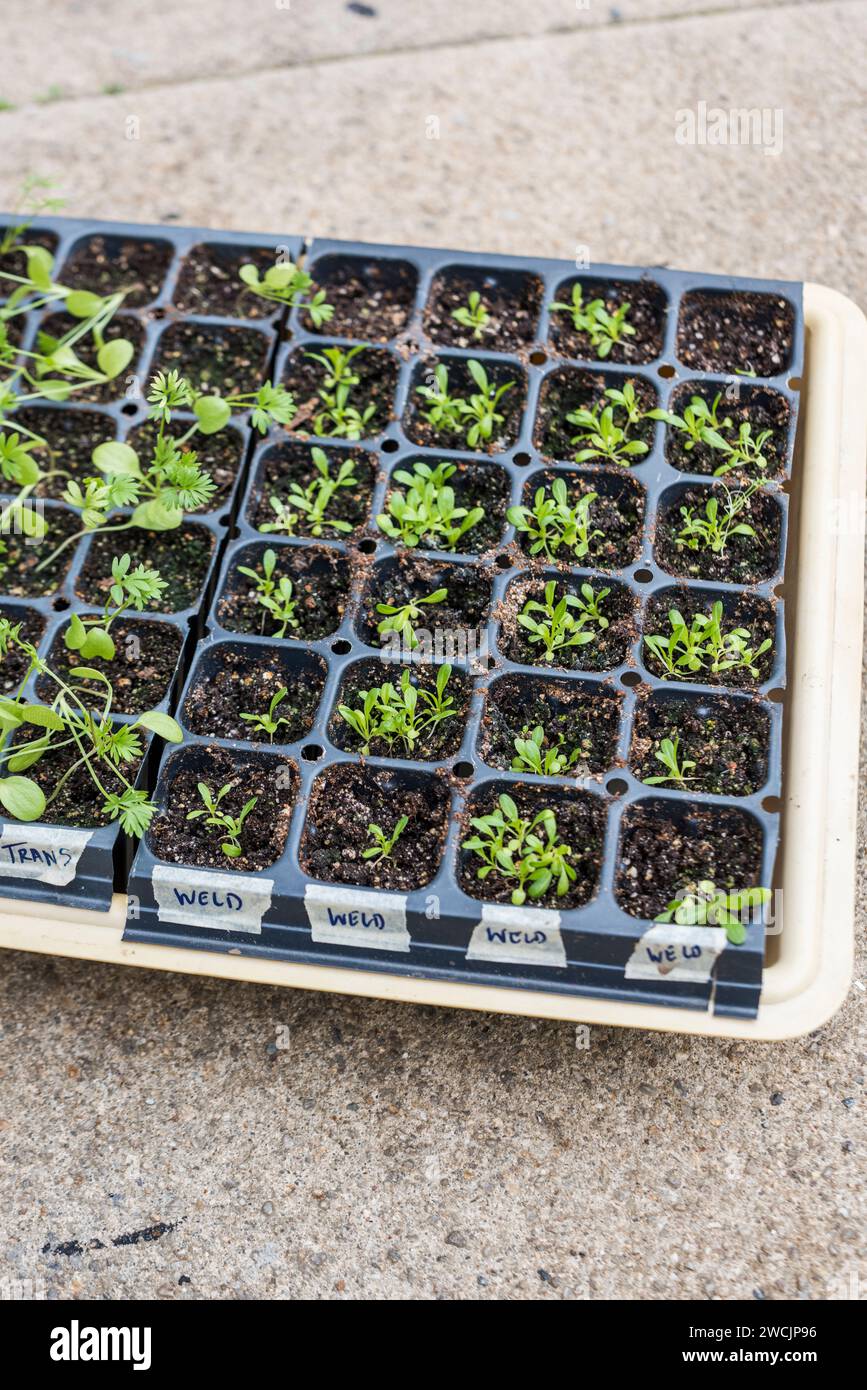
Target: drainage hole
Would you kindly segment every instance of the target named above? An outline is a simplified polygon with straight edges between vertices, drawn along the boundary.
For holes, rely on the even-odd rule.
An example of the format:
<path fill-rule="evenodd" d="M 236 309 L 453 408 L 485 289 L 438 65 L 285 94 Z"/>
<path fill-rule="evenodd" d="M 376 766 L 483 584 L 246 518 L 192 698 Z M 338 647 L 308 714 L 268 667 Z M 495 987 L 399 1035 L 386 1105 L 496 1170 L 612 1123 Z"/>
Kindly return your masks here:
<path fill-rule="evenodd" d="M 624 794 L 628 789 L 628 784 L 623 778 L 613 778 L 606 783 L 606 789 L 613 795 L 618 796 Z"/>
<path fill-rule="evenodd" d="M 387 439 L 382 442 L 381 448 L 384 453 L 395 453 L 399 448 L 399 441 L 392 439 Z"/>
<path fill-rule="evenodd" d="M 323 747 L 317 744 L 308 744 L 303 747 L 301 751 L 302 758 L 306 761 L 317 761 L 324 755 L 324 751 Z"/>
<path fill-rule="evenodd" d="M 474 773 L 474 765 L 468 761 L 460 761 L 455 764 L 453 769 L 455 776 L 461 779 L 470 778 Z"/>
<path fill-rule="evenodd" d="M 376 541 L 371 538 L 366 538 L 359 542 L 358 547 L 359 552 L 366 554 L 371 554 L 375 552 L 376 548 Z"/>
<path fill-rule="evenodd" d="M 634 577 L 637 582 L 644 584 L 652 582 L 654 576 L 652 570 L 645 568 L 643 568 L 636 571 Z"/>
<path fill-rule="evenodd" d="M 639 673 L 634 671 L 627 671 L 620 677 L 622 685 L 632 688 L 638 686 L 641 682 L 641 677 Z"/>
<path fill-rule="evenodd" d="M 345 639 L 339 639 L 333 643 L 331 647 L 332 652 L 339 655 L 344 655 L 350 652 L 352 648 L 350 642 Z"/>

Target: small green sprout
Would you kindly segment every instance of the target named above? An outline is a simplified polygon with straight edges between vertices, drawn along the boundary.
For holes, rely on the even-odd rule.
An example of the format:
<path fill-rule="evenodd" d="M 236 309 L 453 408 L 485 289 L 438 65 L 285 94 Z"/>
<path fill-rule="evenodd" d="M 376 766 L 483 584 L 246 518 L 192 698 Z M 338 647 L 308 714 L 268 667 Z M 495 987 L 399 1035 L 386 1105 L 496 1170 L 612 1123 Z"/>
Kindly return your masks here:
<path fill-rule="evenodd" d="M 290 260 L 286 260 L 269 267 L 261 277 L 256 266 L 248 262 L 240 267 L 239 275 L 245 287 L 239 299 L 246 293 L 252 293 L 267 301 L 286 305 L 291 308 L 303 303 L 317 329 L 333 317 L 334 309 L 326 300 L 325 292 L 321 290 L 308 299 L 303 298 L 313 286 L 312 277 Z"/>
<path fill-rule="evenodd" d="M 368 837 L 374 841 L 373 846 L 362 851 L 362 859 L 374 861 L 374 867 L 384 860 L 390 858 L 399 839 L 409 823 L 409 818 L 404 814 L 399 819 L 390 835 L 387 835 L 379 825 L 375 823 L 367 824 Z"/>
<path fill-rule="evenodd" d="M 581 759 L 582 751 L 579 747 L 567 752 L 564 747 L 565 741 L 562 735 L 558 735 L 556 743 L 553 747 L 544 748 L 547 738 L 543 726 L 537 725 L 531 730 L 527 725 L 523 728 L 521 737 L 514 739 L 515 756 L 510 765 L 510 771 L 528 774 L 551 776 L 563 775 L 572 769 Z"/>
<path fill-rule="evenodd" d="M 296 534 L 300 521 L 311 536 L 319 537 L 329 530 L 347 534 L 353 530 L 351 523 L 335 518 L 327 518 L 326 513 L 336 494 L 342 489 L 358 486 L 359 481 L 355 474 L 356 460 L 346 457 L 339 463 L 336 474 L 332 477 L 327 456 L 321 448 L 313 447 L 311 454 L 316 474 L 306 488 L 293 480 L 286 500 L 271 495 L 269 503 L 276 516 L 276 521 L 261 524 L 258 529 L 263 533 L 280 532 L 291 536 Z"/>
<path fill-rule="evenodd" d="M 480 340 L 490 317 L 478 291 L 471 291 L 468 297 L 467 303 L 452 311 L 452 317 L 463 327 L 472 330 L 472 337 L 476 340 Z"/>
<path fill-rule="evenodd" d="M 386 503 L 387 511 L 376 516 L 377 524 L 388 537 L 412 548 L 426 542 L 430 547 L 453 551 L 462 537 L 483 519 L 485 512 L 482 506 L 468 508 L 456 506 L 454 489 L 447 483 L 456 471 L 455 465 L 442 461 L 433 467 L 423 462 L 415 462 L 412 473 L 404 469 L 397 470 L 393 478 L 403 486 L 392 491 Z"/>
<path fill-rule="evenodd" d="M 550 310 L 570 315 L 576 332 L 587 334 L 598 358 L 603 359 L 608 357 L 614 345 L 635 334 L 636 330 L 627 320 L 630 303 L 625 301 L 612 313 L 607 312 L 604 299 L 596 298 L 585 304 L 581 283 L 575 283 L 572 288 L 571 303 L 555 302 L 548 306 Z"/>
<path fill-rule="evenodd" d="M 765 451 L 769 439 L 773 438 L 773 431 L 769 429 L 760 432 L 753 438 L 752 428 L 749 422 L 742 422 L 739 428 L 737 440 L 731 445 L 725 444 L 727 457 L 714 471 L 715 476 L 722 477 L 737 468 L 756 469 L 762 476 L 766 473 L 768 462 Z"/>
<path fill-rule="evenodd" d="M 477 877 L 482 881 L 492 874 L 516 885 L 511 891 L 511 902 L 517 906 L 543 897 L 553 886 L 558 897 L 563 897 L 578 874 L 568 861 L 575 851 L 560 841 L 554 812 L 546 807 L 531 818 L 521 816 L 514 801 L 506 793 L 498 797 L 497 809 L 485 816 L 472 818 L 470 824 L 476 833 L 462 841 L 462 847 L 482 859 L 482 867 L 477 870 Z"/>
<path fill-rule="evenodd" d="M 723 632 L 723 604 L 718 600 L 712 606 L 710 614 L 696 613 L 688 626 L 678 609 L 669 610 L 670 634 L 645 635 L 644 644 L 663 668 L 663 678 L 680 675 L 684 672 L 695 674 L 706 670 L 715 675 L 727 670 L 746 669 L 755 680 L 759 678 L 758 658 L 772 647 L 771 638 L 763 639 L 756 648 L 750 644 L 755 640 L 748 629 L 739 627 Z"/>
<path fill-rule="evenodd" d="M 292 721 L 281 716 L 275 717 L 277 709 L 288 695 L 288 689 L 284 686 L 278 689 L 272 697 L 266 713 L 240 713 L 240 719 L 251 725 L 251 731 L 268 735 L 269 742 L 273 743 L 275 734 L 282 725 L 290 726 Z"/>
<path fill-rule="evenodd" d="M 262 574 L 246 566 L 238 566 L 238 572 L 253 580 L 256 586 L 255 602 L 264 609 L 260 630 L 264 634 L 267 617 L 269 614 L 278 628 L 273 635 L 281 638 L 286 636 L 287 626 L 297 630 L 300 625 L 295 615 L 296 601 L 292 582 L 286 575 L 274 580 L 277 557 L 273 549 L 267 549 L 262 558 Z"/>
<path fill-rule="evenodd" d="M 693 779 L 687 775 L 696 768 L 695 761 L 685 758 L 681 761 L 679 757 L 679 734 L 672 738 L 666 738 L 661 741 L 659 749 L 655 751 L 654 756 L 668 771 L 663 775 L 644 778 L 645 785 L 662 785 L 670 781 L 680 786 Z"/>
<path fill-rule="evenodd" d="M 629 439 L 628 421 L 621 427 L 615 423 L 615 404 L 610 404 L 601 409 L 578 408 L 566 415 L 567 422 L 577 427 L 578 432 L 571 438 L 571 443 L 585 445 L 573 456 L 578 464 L 598 457 L 628 467 L 631 459 L 645 455 L 650 449 L 645 441 Z"/>
<path fill-rule="evenodd" d="M 205 782 L 197 783 L 198 793 L 205 807 L 188 812 L 186 819 L 190 821 L 205 817 L 203 824 L 226 838 L 221 841 L 221 850 L 228 857 L 234 859 L 240 857 L 243 851 L 240 842 L 240 836 L 246 819 L 257 803 L 258 797 L 254 796 L 246 802 L 237 816 L 233 816 L 224 810 L 220 810 L 220 803 L 236 784 L 233 780 L 220 788 L 215 797 Z"/>
<path fill-rule="evenodd" d="M 762 485 L 759 481 L 735 493 L 723 486 L 724 497 L 711 496 L 706 501 L 703 516 L 697 514 L 694 506 L 683 506 L 679 508 L 682 524 L 676 536 L 676 543 L 679 550 L 686 549 L 703 552 L 708 550 L 715 554 L 723 554 L 731 538 L 737 535 L 755 538 L 756 532 L 752 525 L 738 519 L 749 505 L 752 498 Z"/>
<path fill-rule="evenodd" d="M 732 427 L 731 417 L 719 418 L 719 406 L 723 395 L 719 391 L 710 406 L 702 396 L 693 395 L 682 416 L 662 408 L 657 408 L 648 412 L 649 418 L 663 422 L 686 436 L 683 445 L 685 452 L 690 452 L 699 444 L 705 444 L 714 449 L 727 450 L 728 446 L 721 432 Z"/>
<path fill-rule="evenodd" d="M 362 754 L 369 755 L 373 741 L 382 740 L 390 750 L 399 745 L 410 758 L 420 739 L 457 714 L 453 698 L 445 693 L 452 671 L 451 665 L 444 665 L 437 670 L 435 689 L 431 691 L 412 685 L 409 670 L 405 668 L 397 688 L 391 682 L 358 693 L 359 707 L 354 709 L 346 705 L 338 705 L 338 713 L 360 741 Z"/>
<path fill-rule="evenodd" d="M 356 441 L 362 437 L 375 413 L 375 402 L 370 402 L 362 410 L 350 401 L 350 394 L 361 379 L 351 364 L 353 359 L 367 348 L 369 344 L 359 344 L 347 350 L 337 347 L 324 348 L 321 353 L 306 353 L 307 357 L 323 366 L 325 370 L 323 384 L 317 393 L 324 406 L 314 418 L 314 430 L 317 435 L 341 437 Z"/>
<path fill-rule="evenodd" d="M 422 607 L 439 604 L 447 597 L 447 589 L 439 588 L 426 597 L 400 605 L 381 603 L 376 605 L 376 612 L 387 616 L 376 626 L 379 637 L 384 638 L 390 633 L 395 633 L 407 644 L 410 650 L 416 650 L 420 645 L 414 628 L 422 615 Z"/>
<path fill-rule="evenodd" d="M 584 645 L 594 641 L 598 635 L 598 631 L 588 630 L 587 624 L 592 623 L 601 631 L 608 627 L 608 620 L 601 612 L 601 602 L 611 591 L 605 587 L 596 594 L 589 583 L 582 583 L 579 595 L 566 592 L 559 601 L 555 601 L 556 582 L 552 580 L 545 584 L 544 601 L 528 600 L 517 620 L 528 635 L 529 643 L 540 643 L 544 647 L 543 660 L 550 661 L 563 649 Z M 541 618 L 534 617 L 535 612 L 541 614 Z"/>
<path fill-rule="evenodd" d="M 162 593 L 168 586 L 157 571 L 140 564 L 131 570 L 131 556 L 125 555 L 113 558 L 111 564 L 111 584 L 102 617 L 73 614 L 64 633 L 64 643 L 69 650 L 78 652 L 85 659 L 100 658 L 111 661 L 115 655 L 115 644 L 109 630 L 113 622 L 130 607 L 140 612 L 149 605 L 158 602 Z"/>
<path fill-rule="evenodd" d="M 571 552 L 572 558 L 581 559 L 588 555 L 592 542 L 604 534 L 599 528 L 590 529 L 592 504 L 599 498 L 596 492 L 587 492 L 570 506 L 566 481 L 557 477 L 551 484 L 550 495 L 542 485 L 535 492 L 532 507 L 517 505 L 508 509 L 507 518 L 519 532 L 526 534 L 531 542 L 530 555 L 544 554 L 553 560 L 561 547 Z"/>
<path fill-rule="evenodd" d="M 680 925 L 721 927 L 725 929 L 728 941 L 735 945 L 742 945 L 746 939 L 746 928 L 742 916 L 746 912 L 750 920 L 755 909 L 767 903 L 771 897 L 771 889 L 764 887 L 754 887 L 743 890 L 729 891 L 718 889 L 712 881 L 702 881 L 695 885 L 688 885 L 679 896 L 668 903 L 666 909 L 654 919 L 658 923 L 674 922 Z"/>
<path fill-rule="evenodd" d="M 439 433 L 464 433 L 468 447 L 472 449 L 492 439 L 496 425 L 501 425 L 506 417 L 496 409 L 501 400 L 515 383 L 510 381 L 497 386 L 490 382 L 483 365 L 474 359 L 469 359 L 465 365 L 477 388 L 468 398 L 450 396 L 448 390 L 448 369 L 441 363 L 435 369 L 433 386 L 418 386 L 415 391 L 429 403 L 427 411 L 422 412 L 423 418 Z"/>

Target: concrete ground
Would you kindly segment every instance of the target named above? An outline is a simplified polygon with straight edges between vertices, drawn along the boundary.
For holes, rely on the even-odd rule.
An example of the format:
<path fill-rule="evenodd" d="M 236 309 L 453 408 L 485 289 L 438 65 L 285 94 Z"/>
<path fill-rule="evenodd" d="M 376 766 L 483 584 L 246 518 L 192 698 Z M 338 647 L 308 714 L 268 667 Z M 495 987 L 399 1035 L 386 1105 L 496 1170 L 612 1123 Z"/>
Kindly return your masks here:
<path fill-rule="evenodd" d="M 757 1298 L 866 1296 L 864 926 L 866 876 L 860 860 L 857 984 L 837 1018 L 812 1036 L 783 1045 L 743 1045 L 593 1028 L 588 1051 L 576 1050 L 574 1028 L 206 981 L 4 953 L 0 981 L 0 1201 L 4 1278 L 49 1298 Z M 375 0 L 370 4 L 144 0 L 126 4 L 5 0 L 0 207 L 27 171 L 57 175 L 71 213 L 574 257 L 586 245 L 591 258 L 826 281 L 867 305 L 863 126 L 867 8 L 856 0 L 757 3 L 741 0 L 621 0 L 620 4 Z M 706 103 L 783 110 L 783 151 L 676 144 L 676 112 Z"/>

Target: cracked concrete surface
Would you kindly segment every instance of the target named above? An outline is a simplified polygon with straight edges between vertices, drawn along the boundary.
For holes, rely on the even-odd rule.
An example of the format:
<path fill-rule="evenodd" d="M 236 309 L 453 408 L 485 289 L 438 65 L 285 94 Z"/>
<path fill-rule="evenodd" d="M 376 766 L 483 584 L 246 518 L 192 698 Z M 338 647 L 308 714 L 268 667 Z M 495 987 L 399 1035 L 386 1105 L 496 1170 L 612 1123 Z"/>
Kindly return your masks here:
<path fill-rule="evenodd" d="M 831 1298 L 867 1279 L 864 1218 L 864 859 L 860 863 L 856 985 L 836 1019 L 808 1038 L 776 1045 L 716 1042 L 594 1028 L 585 1052 L 568 1025 L 476 1016 L 2 953 L 0 987 L 1 1280 L 25 1280 L 38 1296 L 87 1298 Z M 58 175 L 72 213 L 568 256 L 585 244 L 593 258 L 824 280 L 867 304 L 863 131 L 866 13 L 861 3 L 716 4 L 679 0 L 579 6 L 555 0 L 534 4 L 373 3 L 374 17 L 351 13 L 344 4 L 141 3 L 52 6 L 44 1 L 4 6 L 5 72 L 0 206 L 28 170 Z M 678 147 L 672 135 L 677 110 L 697 103 L 782 109 L 784 149 Z M 140 139 L 124 139 L 127 116 L 139 116 Z M 439 118 L 439 139 L 426 139 L 428 117 Z"/>

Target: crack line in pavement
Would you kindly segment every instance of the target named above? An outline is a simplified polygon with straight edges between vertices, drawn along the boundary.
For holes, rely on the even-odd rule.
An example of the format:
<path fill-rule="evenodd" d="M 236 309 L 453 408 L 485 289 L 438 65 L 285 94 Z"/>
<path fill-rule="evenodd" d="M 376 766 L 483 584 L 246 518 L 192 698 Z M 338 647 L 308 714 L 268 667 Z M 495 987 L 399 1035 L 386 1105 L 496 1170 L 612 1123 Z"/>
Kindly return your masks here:
<path fill-rule="evenodd" d="M 588 32 L 613 31 L 703 19 L 782 13 L 791 9 L 814 9 L 830 5 L 844 5 L 853 8 L 863 0 L 787 0 L 781 4 L 764 3 L 758 0 L 755 4 L 734 9 L 724 4 L 709 6 L 703 10 L 674 12 L 666 15 L 611 18 L 611 5 L 607 18 L 598 22 L 589 21 L 576 25 L 557 26 L 539 31 L 484 35 L 462 39 L 446 39 L 400 47 L 376 49 L 364 52 L 326 54 L 318 57 L 240 69 L 227 76 L 215 72 L 178 79 L 158 80 L 124 88 L 122 93 L 90 92 L 57 97 L 49 102 L 25 101 L 0 114 L 12 114 L 39 105 L 55 107 L 70 103 L 130 96 L 171 87 L 185 87 L 205 82 L 230 81 L 274 73 L 383 58 L 398 58 L 422 53 L 514 42 L 525 42 L 554 37 L 569 37 Z"/>

